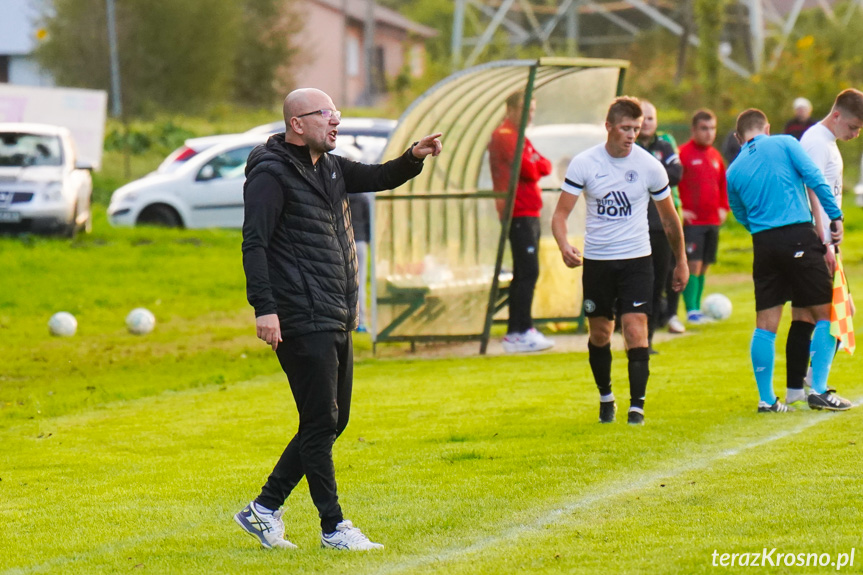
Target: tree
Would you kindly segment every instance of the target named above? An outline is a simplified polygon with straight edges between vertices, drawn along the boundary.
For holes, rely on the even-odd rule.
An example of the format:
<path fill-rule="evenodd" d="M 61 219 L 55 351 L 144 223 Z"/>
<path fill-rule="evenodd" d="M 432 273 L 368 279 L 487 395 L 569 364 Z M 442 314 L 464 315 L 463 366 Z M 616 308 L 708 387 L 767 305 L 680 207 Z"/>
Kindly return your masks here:
<path fill-rule="evenodd" d="M 698 68 L 701 84 L 704 90 L 709 106 L 715 107 L 720 95 L 720 74 L 721 64 L 719 60 L 719 45 L 724 23 L 724 16 L 726 0 L 694 0 L 694 14 L 698 30 L 699 44 L 697 55 Z"/>
<path fill-rule="evenodd" d="M 118 0 L 116 8 L 116 18 L 124 110 L 132 114 L 146 113 L 158 109 L 177 111 L 199 110 L 202 106 L 234 100 L 252 104 L 271 103 L 276 68 L 291 54 L 285 35 L 277 42 L 278 32 L 285 27 L 280 17 L 278 0 L 182 0 Z M 104 0 L 53 0 L 53 9 L 44 16 L 44 27 L 49 34 L 36 53 L 41 65 L 51 72 L 59 84 L 108 90 L 111 86 Z"/>

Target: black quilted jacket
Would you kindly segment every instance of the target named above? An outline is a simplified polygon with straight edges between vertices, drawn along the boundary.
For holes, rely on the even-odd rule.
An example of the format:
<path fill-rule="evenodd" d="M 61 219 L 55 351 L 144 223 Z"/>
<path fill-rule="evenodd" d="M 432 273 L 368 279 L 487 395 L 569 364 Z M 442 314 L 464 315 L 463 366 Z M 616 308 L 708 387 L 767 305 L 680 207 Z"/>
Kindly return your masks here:
<path fill-rule="evenodd" d="M 244 187 L 243 264 L 247 281 L 247 297 L 257 316 L 276 313 L 279 317 L 283 337 L 293 337 L 318 331 L 350 331 L 358 326 L 358 281 L 357 258 L 347 194 L 394 189 L 422 171 L 422 162 L 415 159 L 409 151 L 396 159 L 381 165 L 367 165 L 329 154 L 322 155 L 315 166 L 311 161 L 308 148 L 285 143 L 283 134 L 277 134 L 251 152 L 246 168 L 246 182 Z"/>

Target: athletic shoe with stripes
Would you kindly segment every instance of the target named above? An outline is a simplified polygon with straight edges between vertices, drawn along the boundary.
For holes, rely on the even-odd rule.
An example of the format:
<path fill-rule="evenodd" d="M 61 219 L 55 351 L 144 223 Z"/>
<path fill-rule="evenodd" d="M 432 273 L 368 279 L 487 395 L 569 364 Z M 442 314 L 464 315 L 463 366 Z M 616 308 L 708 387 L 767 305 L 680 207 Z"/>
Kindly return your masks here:
<path fill-rule="evenodd" d="M 812 393 L 807 397 L 809 408 L 817 410 L 844 411 L 851 409 L 853 405 L 850 401 L 835 394 L 835 390 L 830 389 L 822 394 Z"/>
<path fill-rule="evenodd" d="M 263 513 L 258 511 L 254 503 L 251 503 L 234 516 L 236 523 L 246 532 L 254 537 L 266 548 L 298 548 L 294 544 L 284 538 L 285 527 L 281 518 L 284 511 L 278 510 L 272 513 Z"/>
<path fill-rule="evenodd" d="M 770 405 L 763 401 L 759 402 L 758 409 L 758 413 L 777 413 L 792 412 L 797 411 L 793 408 L 779 401 L 777 398 L 774 403 Z"/>
<path fill-rule="evenodd" d="M 357 551 L 379 549 L 385 547 L 381 544 L 372 542 L 358 528 L 354 527 L 351 521 L 344 520 L 338 523 L 334 532 L 329 534 L 322 534 L 321 539 L 321 547 L 342 550 Z"/>

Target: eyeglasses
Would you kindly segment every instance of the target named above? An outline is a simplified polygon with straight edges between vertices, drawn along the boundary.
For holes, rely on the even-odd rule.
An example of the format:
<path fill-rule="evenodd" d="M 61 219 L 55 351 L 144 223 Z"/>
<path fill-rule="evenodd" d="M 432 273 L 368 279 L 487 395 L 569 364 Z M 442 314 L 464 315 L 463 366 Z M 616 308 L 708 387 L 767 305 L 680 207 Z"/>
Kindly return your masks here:
<path fill-rule="evenodd" d="M 338 110 L 326 109 L 322 109 L 306 113 L 296 116 L 297 118 L 301 118 L 307 116 L 315 114 L 320 114 L 324 119 L 329 121 L 334 116 L 337 120 L 341 120 L 341 112 Z"/>

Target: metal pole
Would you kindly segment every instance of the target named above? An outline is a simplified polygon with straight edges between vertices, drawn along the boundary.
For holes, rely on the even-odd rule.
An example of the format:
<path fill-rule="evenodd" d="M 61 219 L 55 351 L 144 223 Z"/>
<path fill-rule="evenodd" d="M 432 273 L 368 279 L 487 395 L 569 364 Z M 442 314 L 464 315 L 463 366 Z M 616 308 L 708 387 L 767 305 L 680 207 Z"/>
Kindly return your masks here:
<path fill-rule="evenodd" d="M 503 257 L 510 230 L 515 200 L 515 195 L 521 169 L 521 161 L 524 147 L 525 135 L 530 113 L 530 105 L 533 99 L 534 85 L 539 62 L 530 67 L 527 83 L 524 94 L 523 104 L 519 130 L 509 182 L 509 187 L 504 212 L 496 262 L 489 298 L 481 344 L 480 353 L 485 355 L 490 337 L 490 333 L 499 292 L 499 277 L 501 272 Z"/>
<path fill-rule="evenodd" d="M 581 2 L 573 2 L 569 7 L 566 14 L 567 18 L 567 54 L 570 56 L 576 56 L 578 53 L 579 17 L 579 13 L 578 13 Z"/>
<path fill-rule="evenodd" d="M 764 51 L 764 26 L 762 0 L 749 0 L 749 22 L 752 45 L 752 61 L 753 69 L 756 74 L 761 73 L 763 63 Z"/>
<path fill-rule="evenodd" d="M 111 73 L 112 109 L 113 115 L 118 118 L 122 116 L 121 89 L 121 83 L 117 42 L 115 18 L 115 9 L 114 0 L 106 0 L 107 23 L 109 44 Z"/>
<path fill-rule="evenodd" d="M 453 28 L 451 42 L 451 61 L 452 71 L 455 72 L 461 68 L 462 60 L 462 46 L 464 30 L 465 6 L 467 0 L 455 0 L 455 6 Z"/>

